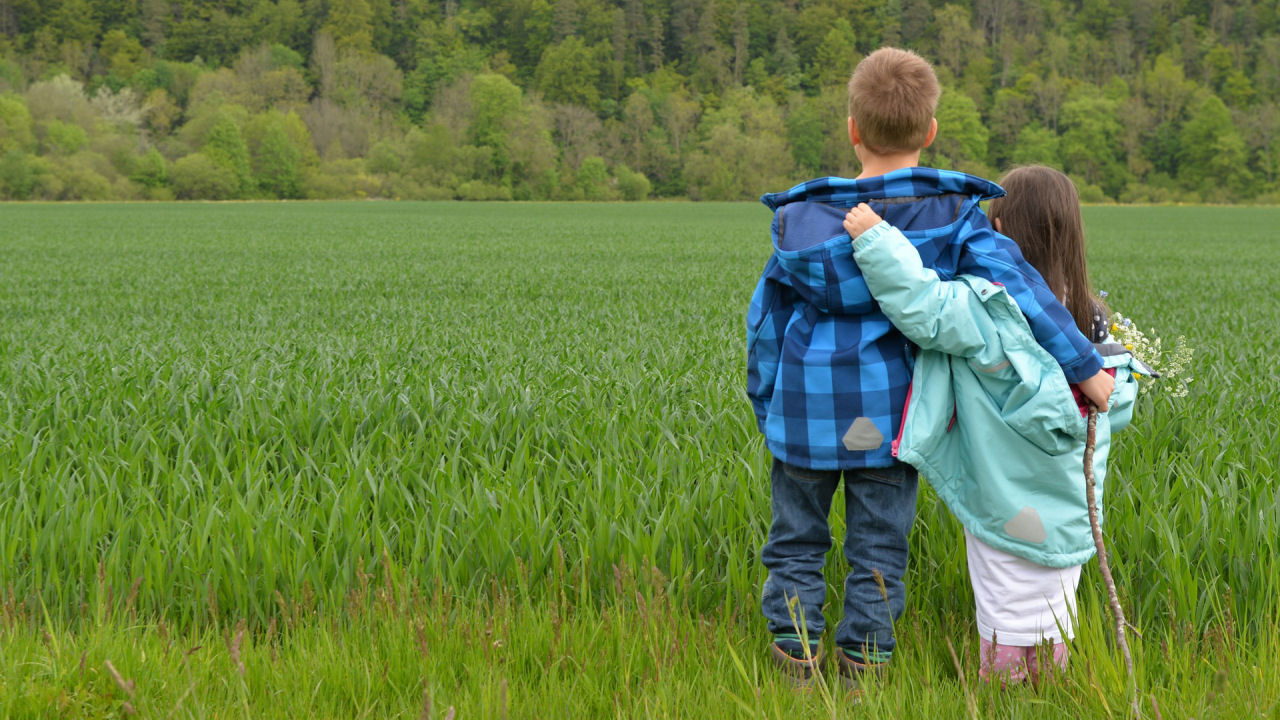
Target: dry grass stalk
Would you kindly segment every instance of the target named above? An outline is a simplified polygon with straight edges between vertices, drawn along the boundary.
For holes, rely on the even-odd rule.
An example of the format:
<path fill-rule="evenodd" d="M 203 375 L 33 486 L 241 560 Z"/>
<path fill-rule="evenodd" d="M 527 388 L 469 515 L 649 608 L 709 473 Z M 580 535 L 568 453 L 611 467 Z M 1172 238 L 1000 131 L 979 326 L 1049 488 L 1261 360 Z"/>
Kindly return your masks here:
<path fill-rule="evenodd" d="M 396 595 L 392 579 L 392 570 L 391 559 L 385 547 L 382 549 L 382 574 L 384 587 L 383 588 L 383 601 L 386 607 L 394 607 L 398 609 L 400 604 Z"/>
<path fill-rule="evenodd" d="M 414 628 L 418 649 L 423 658 L 429 657 L 429 643 L 425 625 L 421 620 L 414 623 Z"/>
<path fill-rule="evenodd" d="M 1129 691 L 1133 717 L 1140 717 L 1137 692 L 1137 686 L 1131 653 L 1126 639 L 1125 628 L 1127 624 L 1118 596 L 1114 580 L 1110 570 L 1108 558 L 1100 526 L 1095 491 L 1093 463 L 1096 441 L 1097 409 L 1091 405 L 1089 409 L 1086 443 L 1084 457 L 1084 470 L 1088 511 L 1100 569 L 1102 573 L 1114 619 L 1116 640 L 1122 652 L 1128 676 Z"/>
<path fill-rule="evenodd" d="M 245 675 L 246 669 L 241 657 L 241 651 L 246 631 L 246 622 L 242 618 L 237 625 L 235 633 L 228 646 L 230 656 L 235 665 L 237 670 L 242 677 Z"/>
<path fill-rule="evenodd" d="M 278 659 L 277 649 L 274 641 L 277 631 L 277 617 L 273 615 L 269 623 L 265 636 L 265 641 L 268 646 L 272 662 L 275 663 Z"/>
<path fill-rule="evenodd" d="M 133 680 L 126 681 L 116 669 L 110 660 L 105 660 L 104 664 L 108 672 L 116 684 L 126 695 L 131 700 L 135 700 L 135 692 L 134 690 L 135 684 Z"/>
<path fill-rule="evenodd" d="M 129 592 L 126 598 L 125 608 L 131 619 L 136 620 L 137 616 L 135 603 L 138 596 L 143 577 L 139 575 L 131 585 Z"/>
<path fill-rule="evenodd" d="M 964 692 L 967 710 L 969 717 L 974 720 L 978 718 L 976 701 L 972 691 L 968 683 L 962 666 L 950 638 L 946 638 L 946 642 Z"/>

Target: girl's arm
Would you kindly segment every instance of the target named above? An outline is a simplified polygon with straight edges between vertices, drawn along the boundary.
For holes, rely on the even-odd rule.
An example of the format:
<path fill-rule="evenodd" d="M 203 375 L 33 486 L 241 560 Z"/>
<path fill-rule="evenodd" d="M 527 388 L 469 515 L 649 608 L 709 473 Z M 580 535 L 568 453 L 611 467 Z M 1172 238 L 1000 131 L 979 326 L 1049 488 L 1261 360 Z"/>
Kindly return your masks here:
<path fill-rule="evenodd" d="M 1089 339 L 1080 333 L 1072 316 L 1055 296 L 1036 269 L 1026 262 L 1014 241 L 994 231 L 984 222 L 969 229 L 956 265 L 956 272 L 977 276 L 1001 285 L 1022 311 L 1037 341 L 1058 362 L 1069 382 L 1082 384 L 1096 377 L 1102 366 L 1102 361 Z M 1085 390 L 1101 406 L 1105 396 L 1097 397 Z"/>
<path fill-rule="evenodd" d="M 942 281 L 935 271 L 924 267 L 914 247 L 898 230 L 885 222 L 864 203 L 849 210 L 843 224 L 853 239 L 853 253 L 872 294 L 892 324 L 911 340 L 922 347 L 964 357 L 972 357 L 983 348 L 985 342 L 979 323 L 989 322 L 982 303 L 965 283 L 953 281 Z M 1107 411 L 1116 380 L 1102 369 L 1078 383 L 1080 388 L 1101 411 Z"/>
<path fill-rule="evenodd" d="M 934 270 L 924 267 L 917 251 L 899 230 L 885 222 L 864 203 L 849 210 L 843 225 L 853 239 L 853 255 L 873 296 L 891 323 L 909 339 L 924 348 L 964 357 L 971 357 L 984 348 L 987 342 L 979 323 L 988 321 L 985 308 L 968 285 L 957 281 L 943 281 Z"/>

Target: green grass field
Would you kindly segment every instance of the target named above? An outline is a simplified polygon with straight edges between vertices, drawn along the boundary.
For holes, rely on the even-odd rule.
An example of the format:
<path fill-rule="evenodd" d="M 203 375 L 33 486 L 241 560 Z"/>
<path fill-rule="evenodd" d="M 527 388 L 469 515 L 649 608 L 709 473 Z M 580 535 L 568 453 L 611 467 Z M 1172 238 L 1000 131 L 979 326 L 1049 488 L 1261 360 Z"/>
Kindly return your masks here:
<path fill-rule="evenodd" d="M 977 687 L 976 637 L 959 527 L 926 488 L 920 499 L 901 646 L 892 675 L 854 706 L 838 692 L 795 693 L 768 671 L 757 605 L 768 510 L 767 458 L 744 395 L 743 314 L 768 250 L 768 211 L 755 204 L 321 204 L 0 205 L 0 717 L 445 717 L 450 707 L 461 717 L 1123 717 L 1128 700 L 1095 563 L 1085 568 L 1081 621 L 1068 674 L 1041 690 Z M 1273 341 L 1280 326 L 1280 208 L 1087 208 L 1092 273 L 1114 307 L 1170 341 L 1182 334 L 1195 349 L 1195 379 L 1183 400 L 1144 394 L 1133 426 L 1115 441 L 1107 492 L 1107 534 L 1123 602 L 1141 637 L 1133 639 L 1145 714 L 1160 717 L 1280 717 L 1280 364 Z M 834 552 L 828 574 L 836 599 L 844 561 Z"/>

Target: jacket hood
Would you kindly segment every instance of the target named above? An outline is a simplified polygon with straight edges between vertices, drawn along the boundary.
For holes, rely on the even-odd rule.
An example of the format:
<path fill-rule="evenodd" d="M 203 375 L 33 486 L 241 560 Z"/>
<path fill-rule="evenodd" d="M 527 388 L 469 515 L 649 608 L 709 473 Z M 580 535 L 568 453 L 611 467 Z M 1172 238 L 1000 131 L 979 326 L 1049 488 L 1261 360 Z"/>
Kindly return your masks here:
<path fill-rule="evenodd" d="M 976 210 L 979 201 L 1005 195 L 1003 189 L 995 183 L 960 172 L 915 167 L 861 180 L 827 176 L 802 183 L 782 192 L 763 195 L 760 201 L 773 210 L 774 271 L 779 281 L 794 288 L 800 296 L 823 312 L 857 314 L 872 312 L 877 308 L 852 256 L 851 239 L 841 225 L 848 208 L 865 201 L 890 224 L 903 230 L 917 249 L 926 265 L 931 267 L 944 252 L 950 252 L 956 229 Z"/>
<path fill-rule="evenodd" d="M 830 176 L 807 181 L 782 192 L 761 195 L 761 202 L 772 210 L 793 202 L 805 201 L 826 203 L 847 209 L 859 203 L 888 197 L 901 198 L 922 198 L 948 194 L 976 196 L 979 201 L 1005 196 L 1005 190 L 997 184 L 962 172 L 912 166 L 879 176 L 861 179 L 852 179 Z"/>

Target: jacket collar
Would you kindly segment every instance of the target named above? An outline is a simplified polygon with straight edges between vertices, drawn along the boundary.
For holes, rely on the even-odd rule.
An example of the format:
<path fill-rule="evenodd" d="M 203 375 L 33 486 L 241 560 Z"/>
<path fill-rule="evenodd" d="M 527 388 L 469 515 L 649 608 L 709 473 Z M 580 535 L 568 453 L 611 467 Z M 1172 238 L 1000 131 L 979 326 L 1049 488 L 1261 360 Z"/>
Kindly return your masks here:
<path fill-rule="evenodd" d="M 976 196 L 980 201 L 1004 196 L 1005 192 L 998 184 L 962 172 L 921 167 L 899 169 L 884 175 L 857 180 L 831 176 L 818 178 L 801 183 L 783 192 L 764 194 L 760 201 L 772 210 L 789 203 L 805 201 L 820 202 L 845 207 L 875 199 L 898 197 L 929 197 L 947 194 L 960 194 Z"/>

